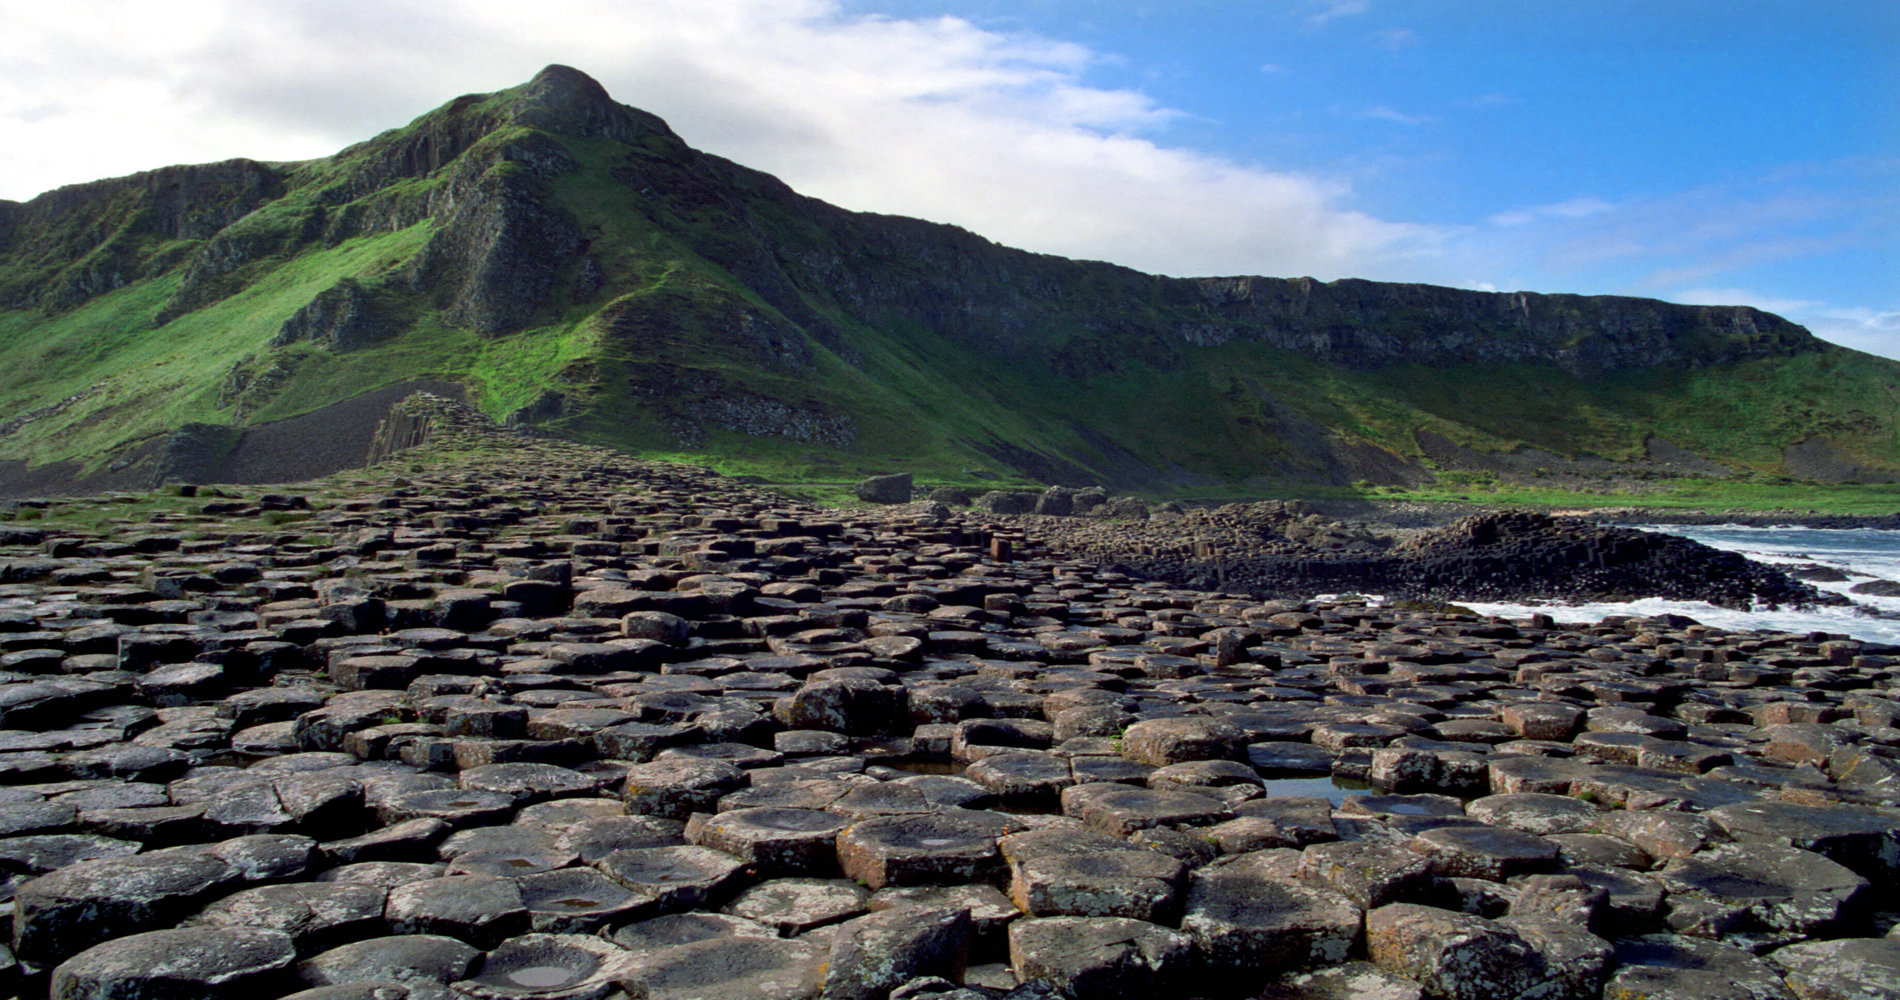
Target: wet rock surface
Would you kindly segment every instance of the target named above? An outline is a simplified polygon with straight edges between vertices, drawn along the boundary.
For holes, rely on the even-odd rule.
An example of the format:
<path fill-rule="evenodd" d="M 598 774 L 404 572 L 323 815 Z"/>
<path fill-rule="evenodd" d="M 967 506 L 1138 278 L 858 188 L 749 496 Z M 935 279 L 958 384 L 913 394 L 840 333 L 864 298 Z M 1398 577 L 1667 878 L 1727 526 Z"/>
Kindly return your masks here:
<path fill-rule="evenodd" d="M 448 998 L 1381 996 L 1495 997 L 1891 995 L 1900 843 L 1900 670 L 1890 649 L 1833 636 L 1726 632 L 1680 620 L 1616 619 L 1592 626 L 1249 596 L 1134 578 L 1041 545 L 1004 515 L 819 510 L 685 466 L 642 464 L 546 442 L 405 476 L 374 470 L 278 493 L 161 502 L 129 494 L 50 503 L 0 536 L 0 889 L 12 910 L 0 995 Z"/>

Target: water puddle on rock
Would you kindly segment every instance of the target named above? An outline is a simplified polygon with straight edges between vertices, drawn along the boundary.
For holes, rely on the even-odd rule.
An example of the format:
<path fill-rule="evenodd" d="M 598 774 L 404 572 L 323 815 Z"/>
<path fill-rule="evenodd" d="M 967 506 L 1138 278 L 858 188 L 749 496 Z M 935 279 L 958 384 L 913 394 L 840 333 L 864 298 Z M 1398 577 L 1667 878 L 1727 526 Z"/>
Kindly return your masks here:
<path fill-rule="evenodd" d="M 1378 790 L 1368 783 L 1349 778 L 1326 775 L 1297 778 L 1268 778 L 1263 781 L 1268 797 L 1289 797 L 1298 796 L 1327 798 L 1336 806 L 1341 805 L 1347 795 L 1371 793 L 1376 795 Z"/>
<path fill-rule="evenodd" d="M 552 965 L 528 967 L 507 972 L 507 978 L 518 986 L 534 989 L 544 989 L 564 985 L 574 977 L 574 970 L 565 967 Z"/>

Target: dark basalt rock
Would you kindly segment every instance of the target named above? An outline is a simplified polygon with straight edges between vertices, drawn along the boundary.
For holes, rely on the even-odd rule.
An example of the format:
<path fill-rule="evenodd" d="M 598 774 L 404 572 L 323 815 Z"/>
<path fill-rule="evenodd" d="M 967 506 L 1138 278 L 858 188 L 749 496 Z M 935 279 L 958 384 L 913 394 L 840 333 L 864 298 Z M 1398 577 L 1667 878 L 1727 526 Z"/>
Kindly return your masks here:
<path fill-rule="evenodd" d="M 1877 982 L 1892 958 L 1874 937 L 1879 886 L 1900 860 L 1900 798 L 1883 770 L 1894 755 L 1893 649 L 1836 637 L 1729 632 L 1678 619 L 1615 619 L 1589 626 L 1479 619 L 1453 610 L 1211 594 L 1108 572 L 1023 538 L 1007 563 L 990 558 L 985 537 L 890 508 L 839 518 L 683 466 L 641 465 L 535 440 L 492 464 L 307 491 L 311 520 L 266 545 L 246 512 L 200 514 L 181 545 L 83 555 L 94 542 L 53 532 L 0 545 L 0 561 L 58 546 L 83 577 L 0 583 L 0 653 L 53 650 L 0 667 L 0 704 L 35 706 L 51 682 L 86 684 L 60 712 L 8 711 L 0 757 L 0 887 L 13 895 L 13 949 L 0 957 L 0 985 L 35 1000 L 70 979 L 73 995 L 171 995 L 143 948 L 151 931 L 276 942 L 252 979 L 249 946 L 191 952 L 195 994 L 216 995 L 226 970 L 250 997 L 306 990 L 306 1000 L 662 997 L 950 996 L 978 1000 L 1018 976 L 1018 996 L 1289 995 L 1352 983 L 1451 997 L 1590 997 L 1609 989 L 1821 991 L 1822 962 L 1840 959 L 1846 982 Z M 504 588 L 550 562 L 560 545 L 558 579 L 613 615 L 500 607 L 465 630 L 418 617 L 425 608 Z M 122 581 L 201 573 L 184 620 L 113 631 L 110 663 L 68 674 L 110 609 L 150 605 Z M 401 689 L 355 688 L 339 665 L 390 655 L 413 665 Z M 217 657 L 262 635 L 300 654 L 267 676 Z M 388 617 L 306 630 L 311 614 L 374 590 Z M 797 691 L 831 691 L 804 707 L 836 728 L 783 728 Z M 619 611 L 620 594 L 684 597 L 674 610 Z M 197 663 L 226 667 L 222 686 L 167 682 Z M 1351 776 L 1376 777 L 1395 794 L 1359 794 Z M 1101 707 L 1121 728 L 1068 724 Z M 882 638 L 928 642 L 900 659 Z"/>

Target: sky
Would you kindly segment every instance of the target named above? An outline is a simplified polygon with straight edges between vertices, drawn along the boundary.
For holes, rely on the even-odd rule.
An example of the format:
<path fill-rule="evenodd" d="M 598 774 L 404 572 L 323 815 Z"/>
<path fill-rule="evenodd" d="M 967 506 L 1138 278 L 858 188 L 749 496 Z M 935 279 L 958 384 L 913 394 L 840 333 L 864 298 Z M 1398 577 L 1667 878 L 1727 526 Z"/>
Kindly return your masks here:
<path fill-rule="evenodd" d="M 1635 295 L 1688 303 L 1752 305 L 1787 317 L 1841 345 L 1900 359 L 1900 4 L 1885 0 L 876 0 L 87 0 L 0 0 L 0 198 L 22 201 L 59 186 L 177 163 L 315 158 L 402 124 L 459 95 L 513 87 L 555 62 L 592 74 L 620 101 L 660 115 L 691 145 L 777 175 L 799 191 L 845 207 L 949 222 L 1010 246 L 1185 276 L 1252 274 L 1424 282 L 1476 289 Z"/>

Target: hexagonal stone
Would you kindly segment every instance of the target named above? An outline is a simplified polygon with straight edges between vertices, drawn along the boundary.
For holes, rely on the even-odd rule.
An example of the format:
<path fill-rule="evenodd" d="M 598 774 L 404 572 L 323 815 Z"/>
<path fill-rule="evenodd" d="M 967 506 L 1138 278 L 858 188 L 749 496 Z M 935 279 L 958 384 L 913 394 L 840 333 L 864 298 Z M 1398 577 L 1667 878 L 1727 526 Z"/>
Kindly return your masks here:
<path fill-rule="evenodd" d="M 596 731 L 592 734 L 591 739 L 600 757 L 609 760 L 620 760 L 639 763 L 651 761 L 663 750 L 689 743 L 700 736 L 698 731 L 687 725 L 638 722 L 626 722 Z"/>
<path fill-rule="evenodd" d="M 935 807 L 920 789 L 892 782 L 880 782 L 857 785 L 824 807 L 829 811 L 852 820 L 861 820 L 886 816 L 912 814 L 934 811 Z"/>
<path fill-rule="evenodd" d="M 971 765 L 965 772 L 965 777 L 980 784 L 995 795 L 1006 798 L 1054 796 L 1075 783 L 1068 759 L 1051 753 L 1008 752 L 989 755 Z"/>
<path fill-rule="evenodd" d="M 79 862 L 20 885 L 14 899 L 13 950 L 19 959 L 49 967 L 107 938 L 174 923 L 233 880 L 234 874 L 226 862 L 196 854 L 171 852 Z"/>
<path fill-rule="evenodd" d="M 707 759 L 671 758 L 632 766 L 626 769 L 622 797 L 629 813 L 686 821 L 694 812 L 713 812 L 722 796 L 750 783 L 747 772 L 727 762 Z"/>
<path fill-rule="evenodd" d="M 1537 953 L 1546 980 L 1539 995 L 1555 1000 L 1600 1000 L 1615 950 L 1609 941 L 1592 933 L 1580 922 L 1550 919 L 1529 919 L 1511 916 L 1498 922 L 1514 932 Z"/>
<path fill-rule="evenodd" d="M 1591 776 L 1596 771 L 1596 765 L 1587 761 L 1573 759 L 1526 755 L 1500 756 L 1491 757 L 1487 763 L 1488 778 L 1491 791 L 1497 794 L 1531 792 L 1561 795 L 1569 795 L 1575 783 Z"/>
<path fill-rule="evenodd" d="M 837 842 L 838 859 L 845 874 L 875 890 L 894 885 L 955 884 L 980 881 L 1000 865 L 996 841 L 1011 831 L 1008 821 L 996 814 L 949 810 L 937 813 L 887 817 L 858 822 L 839 834 Z"/>
<path fill-rule="evenodd" d="M 1306 743 L 1286 741 L 1268 741 L 1249 744 L 1246 750 L 1246 759 L 1257 771 L 1268 774 L 1281 773 L 1301 774 L 1330 772 L 1335 755 L 1333 751 Z"/>
<path fill-rule="evenodd" d="M 1190 791 L 1146 789 L 1117 783 L 1096 783 L 1072 786 L 1062 792 L 1063 813 L 1080 819 L 1091 828 L 1115 836 L 1125 837 L 1137 831 L 1159 826 L 1202 825 L 1217 823 L 1233 817 L 1233 813 L 1225 803 L 1208 795 Z"/>
<path fill-rule="evenodd" d="M 652 899 L 662 911 L 669 912 L 700 907 L 710 899 L 733 889 L 744 877 L 746 866 L 741 859 L 725 853 L 701 847 L 686 846 L 620 850 L 606 856 L 596 865 L 604 874 L 636 893 Z"/>
<path fill-rule="evenodd" d="M 583 797 L 548 801 L 523 808 L 517 814 L 513 824 L 532 827 L 564 828 L 576 823 L 603 817 L 626 815 L 624 804 L 616 799 L 596 797 L 589 798 Z"/>
<path fill-rule="evenodd" d="M 1525 702 L 1506 705 L 1499 712 L 1499 720 L 1522 739 L 1564 742 L 1570 739 L 1582 725 L 1585 712 L 1578 707 L 1552 702 Z"/>
<path fill-rule="evenodd" d="M 538 932 L 570 934 L 592 933 L 604 926 L 652 915 L 658 911 L 651 897 L 636 893 L 593 868 L 561 868 L 516 878 L 523 906 L 527 910 L 531 929 Z"/>
<path fill-rule="evenodd" d="M 1363 912 L 1356 903 L 1336 892 L 1275 877 L 1250 859 L 1257 856 L 1244 856 L 1197 872 L 1188 891 L 1181 929 L 1195 941 L 1207 966 L 1227 989 L 1243 988 L 1257 983 L 1262 976 L 1277 970 L 1323 967 L 1343 962 L 1360 936 Z"/>
<path fill-rule="evenodd" d="M 1672 861 L 1654 876 L 1669 892 L 1669 927 L 1678 933 L 1714 938 L 1747 931 L 1782 931 L 1803 937 L 1824 936 L 1840 930 L 1845 915 L 1858 916 L 1871 891 L 1870 883 L 1850 870 L 1810 851 L 1765 844 L 1728 844 Z"/>
<path fill-rule="evenodd" d="M 1332 889 L 1368 910 L 1391 903 L 1428 898 L 1436 888 L 1437 880 L 1428 859 L 1397 844 L 1367 841 L 1313 844 L 1302 851 L 1298 874 L 1302 881 Z"/>
<path fill-rule="evenodd" d="M 387 891 L 379 886 L 341 883 L 295 883 L 247 889 L 208 905 L 195 920 L 206 925 L 261 928 L 287 933 L 300 954 L 312 954 L 341 944 L 386 932 L 384 913 Z"/>
<path fill-rule="evenodd" d="M 1537 793 L 1519 793 L 1486 796 L 1465 804 L 1465 814 L 1484 823 L 1542 836 L 1563 833 L 1580 833 L 1592 830 L 1601 815 L 1601 810 L 1593 804 L 1572 797 Z"/>
<path fill-rule="evenodd" d="M 1070 761 L 1071 770 L 1077 784 L 1104 783 L 1103 782 L 1146 785 L 1147 779 L 1158 768 L 1115 756 L 1086 755 L 1072 757 Z"/>
<path fill-rule="evenodd" d="M 1807 941 L 1780 948 L 1766 955 L 1767 960 L 1785 973 L 1788 986 L 1800 1000 L 1851 1000 L 1900 998 L 1900 942 L 1892 939 L 1851 938 L 1831 941 Z"/>
<path fill-rule="evenodd" d="M 1009 718 L 977 718 L 964 720 L 956 724 L 951 741 L 951 754 L 957 760 L 977 760 L 992 754 L 1011 751 L 1048 749 L 1054 741 L 1053 724 L 1039 719 Z"/>
<path fill-rule="evenodd" d="M 393 888 L 388 894 L 384 915 L 392 932 L 400 934 L 422 934 L 451 936 L 483 948 L 492 948 L 508 937 L 527 931 L 530 923 L 517 883 L 512 879 L 482 875 L 458 875 L 431 879 Z"/>
<path fill-rule="evenodd" d="M 618 980 L 630 994 L 652 1000 L 813 1000 L 822 988 L 827 948 L 809 939 L 782 940 L 770 937 L 739 936 L 698 941 L 635 955 L 632 968 Z"/>
<path fill-rule="evenodd" d="M 1549 870 L 1557 865 L 1559 846 L 1541 837 L 1513 829 L 1478 825 L 1441 827 L 1420 833 L 1406 843 L 1408 848 L 1429 858 L 1435 871 L 1442 876 L 1502 881 L 1511 876 Z"/>
<path fill-rule="evenodd" d="M 1246 760 L 1246 736 L 1239 727 L 1221 720 L 1205 717 L 1182 716 L 1171 718 L 1143 720 L 1129 727 L 1122 735 L 1122 755 L 1128 759 L 1158 767 L 1190 761 L 1207 760 Z"/>
<path fill-rule="evenodd" d="M 830 1000 L 883 1000 L 895 988 L 920 977 L 959 977 L 965 966 L 972 923 L 968 913 L 956 908 L 930 909 L 902 907 L 854 918 L 835 929 L 825 969 L 823 995 Z"/>
<path fill-rule="evenodd" d="M 878 678 L 855 676 L 826 676 L 820 672 L 798 689 L 787 704 L 786 722 L 793 728 L 825 730 L 853 735 L 869 735 L 907 731 L 910 727 L 910 700 L 908 690 L 894 683 L 881 683 Z"/>
<path fill-rule="evenodd" d="M 1075 996 L 1105 1000 L 1137 1000 L 1186 995 L 1194 957 L 1193 943 L 1187 936 L 1167 928 L 1125 917 L 1061 917 L 1022 918 L 1009 926 L 1010 965 L 1021 982 L 1044 981 Z"/>
<path fill-rule="evenodd" d="M 1710 810 L 1707 817 L 1737 842 L 1778 844 L 1816 852 L 1869 878 L 1883 878 L 1900 868 L 1900 811 L 1837 805 L 1822 807 L 1781 802 L 1749 802 Z"/>
<path fill-rule="evenodd" d="M 514 813 L 517 801 L 510 795 L 498 792 L 457 789 L 432 789 L 406 792 L 388 797 L 378 805 L 377 812 L 383 823 L 389 825 L 420 819 L 435 819 L 456 827 L 470 827 L 506 823 Z"/>
<path fill-rule="evenodd" d="M 551 764 L 526 763 L 504 763 L 478 766 L 461 772 L 456 778 L 461 789 L 499 793 L 511 796 L 518 807 L 560 797 L 593 795 L 599 788 L 598 778 Z"/>
<path fill-rule="evenodd" d="M 1406 730 L 1401 727 L 1377 723 L 1327 722 L 1314 725 L 1309 732 L 1309 738 L 1314 745 L 1336 753 L 1351 748 L 1375 748 L 1384 747 L 1392 741 L 1406 735 Z"/>
<path fill-rule="evenodd" d="M 695 814 L 684 831 L 688 842 L 725 852 L 753 863 L 757 871 L 764 876 L 820 873 L 837 869 L 837 834 L 851 823 L 845 816 L 810 809 L 754 808 L 732 810 L 715 815 Z"/>
<path fill-rule="evenodd" d="M 709 742 L 669 748 L 660 752 L 656 760 L 679 758 L 720 760 L 748 770 L 775 767 L 784 762 L 785 756 L 779 752 L 742 743 L 726 742 Z"/>
<path fill-rule="evenodd" d="M 933 808 L 977 808 L 991 797 L 991 792 L 978 783 L 959 776 L 926 774 L 899 779 L 888 783 L 918 791 Z"/>
<path fill-rule="evenodd" d="M 1615 966 L 1605 986 L 1605 997 L 1713 1000 L 1795 1000 L 1786 983 L 1771 964 L 1745 950 L 1717 942 L 1682 936 L 1657 934 L 1627 938 L 1616 942 Z"/>
<path fill-rule="evenodd" d="M 1576 874 L 1540 874 L 1511 879 L 1511 885 L 1517 891 L 1508 903 L 1509 916 L 1526 919 L 1563 921 L 1574 927 L 1608 930 L 1615 928 L 1609 920 L 1608 892 L 1606 888 L 1588 883 Z"/>
<path fill-rule="evenodd" d="M 1687 776 L 1667 771 L 1611 763 L 1600 765 L 1571 783 L 1570 794 L 1633 810 L 1684 809 L 1696 795 Z"/>
<path fill-rule="evenodd" d="M 437 848 L 439 856 L 452 863 L 451 874 L 478 874 L 517 876 L 560 868 L 573 863 L 578 858 L 574 851 L 561 848 L 554 832 L 516 825 L 496 827 L 481 827 L 453 834 Z"/>
<path fill-rule="evenodd" d="M 289 936 L 277 930 L 234 927 L 191 927 L 134 934 L 97 944 L 60 964 L 52 973 L 49 997 L 58 1000 L 102 1000 L 109 997 L 130 1000 L 199 997 L 215 1000 L 249 998 L 290 966 L 297 954 Z"/>
<path fill-rule="evenodd" d="M 784 878 L 763 882 L 746 889 L 723 907 L 723 911 L 772 927 L 782 936 L 795 936 L 813 928 L 840 921 L 864 912 L 871 893 L 854 882 L 834 879 Z"/>
<path fill-rule="evenodd" d="M 1366 918 L 1367 954 L 1375 964 L 1420 983 L 1428 994 L 1448 1000 L 1517 1000 L 1548 980 L 1539 956 L 1514 930 L 1482 917 L 1409 903 L 1394 903 L 1371 911 Z"/>
<path fill-rule="evenodd" d="M 1107 916 L 1128 917 L 1153 923 L 1175 923 L 1188 870 L 1180 860 L 1152 851 L 1128 847 L 1126 842 L 1105 835 L 1050 828 L 1002 837 L 998 845 L 1011 872 L 1010 895 L 1021 910 L 1034 916 Z"/>
<path fill-rule="evenodd" d="M 1332 817 L 1332 803 L 1325 798 L 1309 796 L 1269 796 L 1235 805 L 1236 819 L 1210 827 L 1207 833 L 1217 839 L 1224 853 L 1237 853 L 1274 848 L 1297 848 L 1338 839 L 1338 829 Z"/>
<path fill-rule="evenodd" d="M 826 809 L 846 794 L 856 790 L 856 786 L 834 779 L 805 779 L 774 781 L 749 786 L 722 796 L 717 803 L 717 812 L 723 812 L 746 808 L 775 808 Z"/>
<path fill-rule="evenodd" d="M 482 1000 L 601 1000 L 631 967 L 633 956 L 625 950 L 589 935 L 532 933 L 508 940 L 485 956 L 476 975 L 452 984 L 455 994 Z"/>
<path fill-rule="evenodd" d="M 136 854 L 142 846 L 135 841 L 92 834 L 38 834 L 0 839 L 0 865 L 6 870 L 31 875 L 53 872 L 77 863 Z"/>
<path fill-rule="evenodd" d="M 1255 1000 L 1423 1000 L 1422 988 L 1415 981 L 1399 976 L 1366 962 L 1348 962 L 1336 967 L 1291 975 L 1269 983 Z"/>
<path fill-rule="evenodd" d="M 640 920 L 619 929 L 610 937 L 616 944 L 638 953 L 647 953 L 684 944 L 738 937 L 776 937 L 776 931 L 755 921 L 723 913 L 681 912 Z"/>
<path fill-rule="evenodd" d="M 976 947 L 980 948 L 993 941 L 999 951 L 1003 945 L 1001 936 L 1008 923 L 1021 916 L 1021 912 L 1009 898 L 992 886 L 978 885 L 892 887 L 879 890 L 870 897 L 867 906 L 873 912 L 905 906 L 935 909 L 949 907 L 970 913 Z"/>
<path fill-rule="evenodd" d="M 1663 810 L 1617 810 L 1603 813 L 1598 820 L 1598 832 L 1618 837 L 1634 845 L 1656 860 L 1686 857 L 1721 838 L 1712 821 L 1704 815 Z"/>
<path fill-rule="evenodd" d="M 450 983 L 467 978 L 482 956 L 480 951 L 461 941 L 444 936 L 420 934 L 399 934 L 361 941 L 331 949 L 298 964 L 297 975 L 303 983 L 314 987 L 385 981 L 403 984 L 434 984 L 445 987 Z"/>
<path fill-rule="evenodd" d="M 556 842 L 559 848 L 577 853 L 582 863 L 592 865 L 616 850 L 684 845 L 684 824 L 680 821 L 647 816 L 623 816 L 604 816 L 575 823 L 563 829 Z"/>
<path fill-rule="evenodd" d="M 1434 794 L 1374 795 L 1345 795 L 1339 810 L 1348 814 L 1378 817 L 1383 820 L 1461 818 L 1465 816 L 1463 803 L 1450 796 Z"/>

